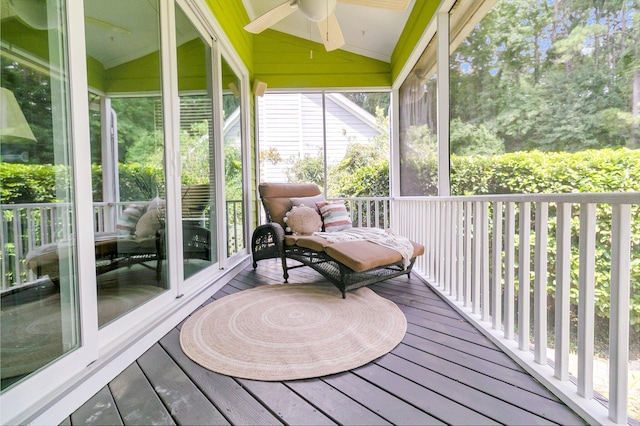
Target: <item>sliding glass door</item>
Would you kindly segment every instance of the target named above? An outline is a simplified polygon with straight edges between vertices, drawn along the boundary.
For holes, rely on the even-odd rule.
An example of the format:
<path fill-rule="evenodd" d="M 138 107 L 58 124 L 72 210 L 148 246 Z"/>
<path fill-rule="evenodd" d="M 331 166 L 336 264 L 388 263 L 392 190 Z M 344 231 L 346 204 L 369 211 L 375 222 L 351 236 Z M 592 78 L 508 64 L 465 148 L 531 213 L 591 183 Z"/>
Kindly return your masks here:
<path fill-rule="evenodd" d="M 178 75 L 178 86 L 180 101 L 180 152 L 182 168 L 181 179 L 181 225 L 183 237 L 183 275 L 185 279 L 210 266 L 218 261 L 217 242 L 216 173 L 215 131 L 212 70 L 213 64 L 211 38 L 202 36 L 198 30 L 189 20 L 181 8 L 176 6 L 176 24 Z"/>
<path fill-rule="evenodd" d="M 167 241 L 166 222 L 165 136 L 162 110 L 161 59 L 159 1 L 155 0 L 141 2 L 84 0 L 86 49 L 89 67 L 89 84 L 95 101 L 89 106 L 100 113 L 93 116 L 91 129 L 92 157 L 93 204 L 96 217 L 94 243 L 96 258 L 98 313 L 98 326 L 102 327 L 169 289 L 165 258 Z"/>
<path fill-rule="evenodd" d="M 0 202 L 2 259 L 2 285 L 0 289 L 1 326 L 0 369 L 1 389 L 4 390 L 80 346 L 79 293 L 76 220 L 75 211 L 76 201 L 71 124 L 67 27 L 64 0 L 51 0 L 36 10 L 30 8 L 26 2 L 14 2 L 11 16 L 2 16 L 0 68 L 0 141 L 2 176 L 2 198 Z"/>

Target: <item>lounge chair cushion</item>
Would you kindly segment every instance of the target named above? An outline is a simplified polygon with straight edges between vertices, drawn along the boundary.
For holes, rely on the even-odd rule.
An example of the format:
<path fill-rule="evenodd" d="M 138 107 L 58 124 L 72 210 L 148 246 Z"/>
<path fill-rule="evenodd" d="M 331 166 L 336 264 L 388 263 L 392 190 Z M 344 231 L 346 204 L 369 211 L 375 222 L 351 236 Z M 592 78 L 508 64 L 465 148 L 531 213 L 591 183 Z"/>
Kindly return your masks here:
<path fill-rule="evenodd" d="M 320 213 L 319 209 L 316 204 L 322 202 L 326 201 L 324 194 L 319 194 L 319 195 L 307 197 L 296 197 L 290 198 L 291 204 L 293 206 L 305 206 L 313 208 L 319 213 Z"/>
<path fill-rule="evenodd" d="M 402 256 L 397 251 L 368 241 L 351 241 L 332 244 L 324 248 L 325 252 L 334 259 L 357 272 L 362 272 L 374 268 L 386 265 L 397 263 L 402 261 Z M 414 257 L 424 253 L 424 247 L 412 241 L 414 248 Z"/>
<path fill-rule="evenodd" d="M 319 252 L 323 252 L 326 247 L 333 243 L 327 241 L 327 239 L 321 237 L 313 236 L 301 236 L 289 235 L 285 237 L 285 245 L 290 247 L 292 246 L 296 246 L 313 250 Z"/>
<path fill-rule="evenodd" d="M 276 184 L 262 183 L 259 187 L 259 191 L 266 211 L 270 214 L 270 220 L 281 225 L 284 229 L 286 226 L 283 220 L 286 213 L 291 209 L 292 205 L 290 197 L 309 197 L 321 194 L 318 186 L 314 184 Z"/>

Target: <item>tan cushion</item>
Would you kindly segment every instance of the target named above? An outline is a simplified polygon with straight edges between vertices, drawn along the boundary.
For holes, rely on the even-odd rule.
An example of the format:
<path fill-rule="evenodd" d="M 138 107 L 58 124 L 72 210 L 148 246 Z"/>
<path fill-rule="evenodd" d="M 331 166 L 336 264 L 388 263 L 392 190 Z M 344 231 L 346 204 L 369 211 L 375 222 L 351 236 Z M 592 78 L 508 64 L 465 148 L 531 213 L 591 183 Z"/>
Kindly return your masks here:
<path fill-rule="evenodd" d="M 297 241 L 301 238 L 301 236 L 295 235 L 285 235 L 284 242 L 285 246 L 293 246 L 297 245 Z"/>
<path fill-rule="evenodd" d="M 292 206 L 300 206 L 302 205 L 313 208 L 319 213 L 320 213 L 316 203 L 326 201 L 324 194 L 320 194 L 315 196 L 307 197 L 294 197 L 290 198 Z"/>
<path fill-rule="evenodd" d="M 350 241 L 348 242 L 338 243 L 325 247 L 325 252 L 334 259 L 357 272 L 362 272 L 374 268 L 395 263 L 402 261 L 402 256 L 395 250 L 367 241 Z M 422 245 L 412 242 L 414 246 L 414 256 L 420 255 L 424 253 L 424 248 Z"/>
<path fill-rule="evenodd" d="M 324 251 L 325 248 L 333 243 L 328 242 L 325 238 L 314 236 L 301 236 L 296 240 L 296 245 L 300 247 L 306 248 L 320 252 Z"/>
<path fill-rule="evenodd" d="M 285 229 L 285 225 L 283 218 L 292 206 L 290 198 L 301 197 L 309 197 L 321 194 L 319 187 L 315 184 L 275 183 L 261 183 L 259 186 L 259 192 L 262 199 L 263 205 L 271 221 L 278 223 Z"/>

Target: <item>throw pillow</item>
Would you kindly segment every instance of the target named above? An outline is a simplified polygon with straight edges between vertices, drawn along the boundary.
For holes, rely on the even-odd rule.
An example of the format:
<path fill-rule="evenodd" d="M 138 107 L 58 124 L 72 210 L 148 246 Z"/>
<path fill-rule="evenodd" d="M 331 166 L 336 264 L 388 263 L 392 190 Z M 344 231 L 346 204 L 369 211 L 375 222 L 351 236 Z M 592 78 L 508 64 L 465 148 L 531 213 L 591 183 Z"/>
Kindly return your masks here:
<path fill-rule="evenodd" d="M 303 205 L 308 207 L 315 208 L 319 214 L 318 206 L 317 208 L 317 203 L 326 201 L 326 200 L 323 194 L 318 194 L 318 195 L 306 197 L 290 198 L 291 206 L 299 206 Z"/>
<path fill-rule="evenodd" d="M 341 200 L 332 202 L 328 201 L 317 203 L 324 225 L 325 232 L 335 232 L 352 228 L 352 221 L 346 209 L 344 200 Z"/>
<path fill-rule="evenodd" d="M 148 209 L 140 218 L 137 223 L 135 227 L 135 238 L 147 238 L 155 236 L 156 231 L 161 228 L 162 224 L 159 214 L 159 209 Z"/>
<path fill-rule="evenodd" d="M 310 235 L 322 228 L 322 221 L 318 213 L 313 208 L 302 205 L 300 206 L 294 206 L 289 212 L 288 211 L 283 219 L 287 226 L 285 230 L 291 232 L 295 235 Z"/>
<path fill-rule="evenodd" d="M 162 199 L 158 197 L 155 197 L 155 198 L 151 200 L 147 208 L 147 210 L 154 210 L 152 209 L 164 210 L 166 207 L 166 200 Z"/>
<path fill-rule="evenodd" d="M 145 211 L 145 206 L 141 204 L 129 204 L 125 209 L 121 215 L 118 219 L 116 225 L 116 230 L 117 234 L 122 235 L 130 235 L 134 233 L 136 225 L 139 219 Z"/>

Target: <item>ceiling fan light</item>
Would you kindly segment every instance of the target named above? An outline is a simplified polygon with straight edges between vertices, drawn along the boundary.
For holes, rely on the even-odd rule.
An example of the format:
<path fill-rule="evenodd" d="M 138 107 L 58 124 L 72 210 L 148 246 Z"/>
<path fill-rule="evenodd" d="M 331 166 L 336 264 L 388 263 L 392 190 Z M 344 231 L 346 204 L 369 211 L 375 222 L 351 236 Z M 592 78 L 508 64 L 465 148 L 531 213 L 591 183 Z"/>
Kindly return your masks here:
<path fill-rule="evenodd" d="M 332 13 L 335 8 L 336 4 L 336 0 L 298 0 L 298 7 L 301 12 L 309 19 L 316 22 L 323 21 Z"/>

